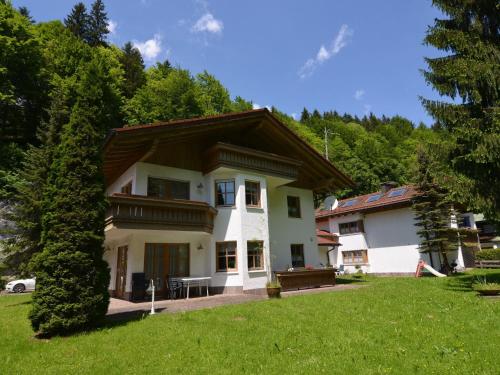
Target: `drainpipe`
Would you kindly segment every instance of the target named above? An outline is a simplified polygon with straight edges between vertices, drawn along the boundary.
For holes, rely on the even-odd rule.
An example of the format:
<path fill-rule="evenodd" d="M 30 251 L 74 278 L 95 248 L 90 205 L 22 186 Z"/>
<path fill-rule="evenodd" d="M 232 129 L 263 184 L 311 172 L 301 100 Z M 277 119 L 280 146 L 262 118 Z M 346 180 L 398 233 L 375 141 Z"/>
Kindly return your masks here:
<path fill-rule="evenodd" d="M 327 266 L 329 267 L 331 266 L 330 259 L 329 255 L 330 253 L 331 252 L 338 249 L 339 246 L 337 245 L 334 246 L 333 245 L 331 249 L 327 251 L 326 256 L 327 254 Z"/>

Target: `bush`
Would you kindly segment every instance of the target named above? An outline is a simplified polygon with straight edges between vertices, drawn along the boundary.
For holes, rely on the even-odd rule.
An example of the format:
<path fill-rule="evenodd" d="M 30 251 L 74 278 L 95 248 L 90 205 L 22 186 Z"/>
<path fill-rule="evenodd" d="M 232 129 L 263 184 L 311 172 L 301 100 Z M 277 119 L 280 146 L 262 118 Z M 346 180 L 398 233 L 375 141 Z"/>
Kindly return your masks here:
<path fill-rule="evenodd" d="M 482 250 L 477 252 L 476 255 L 476 259 L 479 260 L 500 260 L 500 249 L 490 249 L 486 250 Z"/>

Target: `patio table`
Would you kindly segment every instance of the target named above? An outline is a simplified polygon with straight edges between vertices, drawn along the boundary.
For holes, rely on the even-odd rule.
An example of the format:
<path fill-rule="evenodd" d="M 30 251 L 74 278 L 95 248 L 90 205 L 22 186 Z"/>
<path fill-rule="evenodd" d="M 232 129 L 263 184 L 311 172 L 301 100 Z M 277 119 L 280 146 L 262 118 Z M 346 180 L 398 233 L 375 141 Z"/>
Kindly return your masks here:
<path fill-rule="evenodd" d="M 204 284 L 206 288 L 207 296 L 209 296 L 209 283 L 211 279 L 211 277 L 200 276 L 198 277 L 177 277 L 173 278 L 173 279 L 183 283 L 183 286 L 187 287 L 186 288 L 186 299 L 189 299 L 189 296 L 190 286 L 198 286 L 199 288 L 200 294 L 201 296 L 201 288 L 203 284 Z"/>

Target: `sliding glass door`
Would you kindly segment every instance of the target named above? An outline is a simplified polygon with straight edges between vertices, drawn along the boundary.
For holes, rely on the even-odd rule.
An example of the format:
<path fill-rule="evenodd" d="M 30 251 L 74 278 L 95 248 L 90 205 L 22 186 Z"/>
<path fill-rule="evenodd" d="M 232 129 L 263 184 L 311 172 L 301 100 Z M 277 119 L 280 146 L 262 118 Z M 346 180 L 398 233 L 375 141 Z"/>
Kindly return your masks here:
<path fill-rule="evenodd" d="M 144 270 L 146 278 L 148 281 L 152 279 L 158 292 L 164 292 L 167 284 L 166 283 L 168 276 L 176 277 L 189 276 L 189 244 L 178 244 L 156 243 L 146 243 L 145 249 Z"/>

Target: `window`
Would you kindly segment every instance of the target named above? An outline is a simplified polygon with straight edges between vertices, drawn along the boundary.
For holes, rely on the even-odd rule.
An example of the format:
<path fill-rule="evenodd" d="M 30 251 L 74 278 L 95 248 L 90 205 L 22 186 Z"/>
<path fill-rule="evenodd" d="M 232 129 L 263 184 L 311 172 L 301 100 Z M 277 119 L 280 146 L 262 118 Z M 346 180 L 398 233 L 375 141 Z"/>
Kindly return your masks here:
<path fill-rule="evenodd" d="M 258 182 L 249 181 L 245 181 L 245 192 L 246 204 L 247 206 L 256 207 L 260 207 L 260 183 Z"/>
<path fill-rule="evenodd" d="M 248 268 L 248 270 L 264 270 L 263 253 L 263 241 L 248 241 L 247 244 Z"/>
<path fill-rule="evenodd" d="M 354 199 L 346 201 L 341 204 L 341 207 L 349 207 L 354 205 L 357 201 L 356 199 Z"/>
<path fill-rule="evenodd" d="M 362 219 L 357 221 L 350 222 L 344 223 L 340 223 L 339 226 L 339 230 L 340 234 L 348 234 L 364 232 L 364 227 Z"/>
<path fill-rule="evenodd" d="M 237 264 L 236 241 L 230 242 L 220 242 L 216 244 L 216 253 L 217 257 L 216 261 L 217 271 L 220 272 L 237 271 Z"/>
<path fill-rule="evenodd" d="M 300 198 L 299 197 L 291 196 L 287 196 L 288 212 L 288 216 L 292 218 L 300 218 L 301 216 L 300 202 Z"/>
<path fill-rule="evenodd" d="M 129 195 L 133 194 L 132 193 L 132 181 L 129 181 L 129 182 L 121 187 L 121 193 Z"/>
<path fill-rule="evenodd" d="M 364 264 L 368 263 L 367 250 L 357 250 L 355 251 L 344 251 L 342 252 L 343 256 L 343 263 L 346 265 Z"/>
<path fill-rule="evenodd" d="M 389 192 L 388 197 L 395 197 L 402 196 L 406 191 L 406 189 L 404 188 L 398 188 L 400 189 L 396 189 Z"/>
<path fill-rule="evenodd" d="M 216 206 L 234 206 L 235 202 L 235 184 L 234 180 L 220 180 L 215 182 L 216 188 Z"/>
<path fill-rule="evenodd" d="M 376 201 L 380 199 L 382 195 L 383 194 L 376 194 L 371 196 L 367 199 L 366 203 L 367 202 L 368 203 Z"/>
<path fill-rule="evenodd" d="M 189 182 L 148 177 L 148 190 L 147 195 L 151 197 L 155 197 L 165 199 L 180 199 L 189 200 Z"/>
<path fill-rule="evenodd" d="M 305 266 L 304 253 L 304 249 L 302 244 L 293 244 L 292 243 L 291 248 L 292 267 L 296 268 L 297 267 L 303 267 Z"/>
<path fill-rule="evenodd" d="M 458 224 L 460 228 L 470 228 L 472 227 L 471 223 L 470 216 L 462 216 L 461 219 Z"/>

